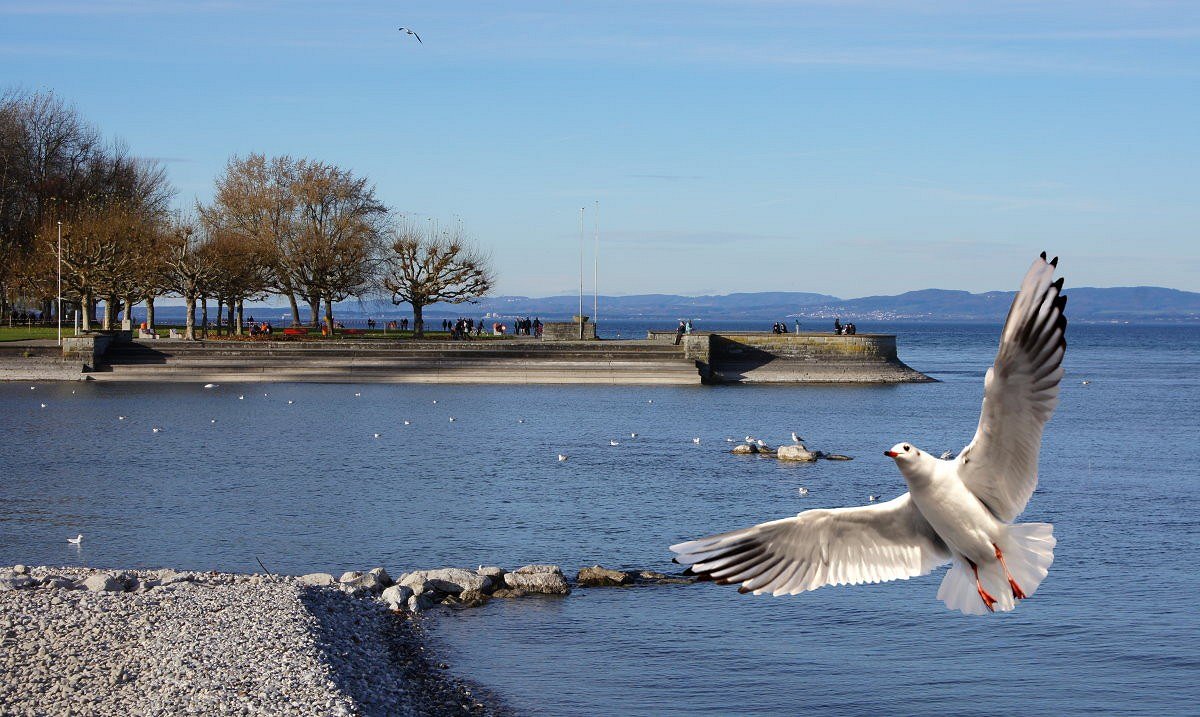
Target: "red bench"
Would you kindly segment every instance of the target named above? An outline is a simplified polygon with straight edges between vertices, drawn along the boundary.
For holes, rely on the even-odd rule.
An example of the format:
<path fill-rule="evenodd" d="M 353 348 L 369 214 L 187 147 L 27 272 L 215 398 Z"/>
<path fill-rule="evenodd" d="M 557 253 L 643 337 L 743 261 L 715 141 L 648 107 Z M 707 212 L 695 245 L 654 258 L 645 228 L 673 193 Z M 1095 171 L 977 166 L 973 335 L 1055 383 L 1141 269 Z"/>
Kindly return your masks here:
<path fill-rule="evenodd" d="M 365 334 L 365 329 L 358 329 L 352 328 L 350 329 L 341 329 L 340 332 L 343 335 L 360 335 Z"/>
<path fill-rule="evenodd" d="M 283 329 L 283 335 L 294 336 L 302 336 L 307 335 L 308 331 L 308 327 L 291 327 Z"/>

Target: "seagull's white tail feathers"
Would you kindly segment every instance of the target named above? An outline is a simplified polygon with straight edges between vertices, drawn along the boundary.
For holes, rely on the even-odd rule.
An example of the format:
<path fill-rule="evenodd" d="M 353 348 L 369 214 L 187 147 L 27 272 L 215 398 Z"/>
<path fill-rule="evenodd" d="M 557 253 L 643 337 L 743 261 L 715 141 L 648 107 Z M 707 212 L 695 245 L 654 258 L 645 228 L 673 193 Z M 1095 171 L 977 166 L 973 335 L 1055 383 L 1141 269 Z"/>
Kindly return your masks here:
<path fill-rule="evenodd" d="M 1046 575 L 1053 560 L 1053 550 L 1056 544 L 1052 525 L 1047 523 L 1028 523 L 1009 526 L 1006 544 L 1001 546 L 1009 572 L 1027 597 L 1032 596 Z M 948 608 L 972 615 L 983 615 L 989 612 L 977 590 L 974 573 L 964 559 L 957 557 L 941 584 L 937 596 Z M 996 599 L 993 609 L 998 613 L 1013 610 L 1017 605 L 998 559 L 979 564 L 979 577 L 984 589 Z"/>

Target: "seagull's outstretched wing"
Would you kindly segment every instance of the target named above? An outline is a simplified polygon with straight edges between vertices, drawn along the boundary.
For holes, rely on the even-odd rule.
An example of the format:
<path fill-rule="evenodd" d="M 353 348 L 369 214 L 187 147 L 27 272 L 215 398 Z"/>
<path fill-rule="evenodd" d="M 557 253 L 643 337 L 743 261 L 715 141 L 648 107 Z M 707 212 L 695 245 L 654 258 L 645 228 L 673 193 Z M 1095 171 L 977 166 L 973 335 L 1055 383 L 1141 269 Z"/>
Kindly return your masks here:
<path fill-rule="evenodd" d="M 1061 294 L 1063 278 L 1051 281 L 1058 259 L 1047 262 L 1044 252 L 1030 268 L 1008 314 L 995 363 L 987 372 L 981 417 L 974 439 L 958 456 L 958 471 L 965 484 L 999 519 L 1010 522 L 1022 512 L 1037 484 L 1037 465 L 1044 426 L 1057 406 L 1060 380 L 1063 374 L 1062 362 L 1066 347 L 1065 332 L 1067 323 L 1064 313 L 1067 297 Z"/>
<path fill-rule="evenodd" d="M 886 503 L 850 508 L 808 510 L 790 518 L 764 523 L 753 527 L 671 546 L 679 563 L 691 566 L 691 571 L 722 584 L 742 583 L 739 592 L 770 593 L 774 595 L 795 594 L 829 585 L 883 582 L 926 574 L 951 559 L 947 547 L 920 514 L 907 493 Z"/>

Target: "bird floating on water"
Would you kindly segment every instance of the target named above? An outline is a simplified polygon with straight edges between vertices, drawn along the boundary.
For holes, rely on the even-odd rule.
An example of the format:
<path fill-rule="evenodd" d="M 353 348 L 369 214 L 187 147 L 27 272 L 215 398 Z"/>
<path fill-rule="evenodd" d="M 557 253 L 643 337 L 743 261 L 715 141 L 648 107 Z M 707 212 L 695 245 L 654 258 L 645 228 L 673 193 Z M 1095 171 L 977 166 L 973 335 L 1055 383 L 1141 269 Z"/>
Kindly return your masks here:
<path fill-rule="evenodd" d="M 518 419 L 517 423 L 520 424 L 526 423 L 524 422 L 526 421 L 522 418 L 523 419 Z"/>
<path fill-rule="evenodd" d="M 408 420 L 404 420 L 403 423 L 403 425 L 409 425 L 412 423 Z"/>
<path fill-rule="evenodd" d="M 152 427 L 152 431 L 153 433 L 157 433 L 161 431 L 161 428 L 159 427 Z"/>
<path fill-rule="evenodd" d="M 210 419 L 210 423 L 213 424 L 217 423 L 216 422 L 216 420 L 214 419 Z"/>
<path fill-rule="evenodd" d="M 610 446 L 618 446 L 620 445 L 618 441 L 614 440 L 610 440 L 609 443 Z"/>
<path fill-rule="evenodd" d="M 47 404 L 45 403 L 40 403 L 40 407 L 42 408 L 46 408 L 47 406 Z"/>
<path fill-rule="evenodd" d="M 1080 383 L 1082 383 L 1082 385 L 1090 385 L 1092 381 L 1088 380 L 1084 380 Z"/>
<path fill-rule="evenodd" d="M 735 442 L 734 439 L 730 437 L 726 437 L 725 440 L 727 443 L 731 443 Z"/>
<path fill-rule="evenodd" d="M 880 496 L 872 494 L 868 496 L 868 501 L 871 502 L 875 502 L 879 500 Z"/>
<path fill-rule="evenodd" d="M 694 437 L 691 441 L 695 444 L 700 444 L 702 440 L 698 437 Z"/>
<path fill-rule="evenodd" d="M 638 437 L 638 433 L 635 432 L 631 432 L 630 435 L 631 438 L 635 438 Z"/>
<path fill-rule="evenodd" d="M 374 439 L 375 438 L 377 439 L 381 437 L 381 434 L 377 432 L 376 433 L 372 433 Z"/>
<path fill-rule="evenodd" d="M 79 534 L 74 538 L 68 538 L 68 542 L 71 544 L 80 545 L 83 538 L 83 534 Z"/>
<path fill-rule="evenodd" d="M 953 450 L 945 450 L 939 457 L 940 460 L 950 460 L 954 458 L 954 454 Z"/>
<path fill-rule="evenodd" d="M 454 422 L 456 421 L 455 417 L 449 417 L 449 422 Z"/>
<path fill-rule="evenodd" d="M 218 384 L 214 383 L 208 383 L 203 386 L 203 388 L 208 389 L 210 389 L 214 388 L 218 386 Z"/>
<path fill-rule="evenodd" d="M 420 44 L 424 44 L 418 34 L 414 31 L 408 28 L 404 27 L 400 27 L 398 30 L 412 36 L 416 38 Z"/>
<path fill-rule="evenodd" d="M 809 494 L 809 490 L 805 487 L 800 487 L 798 490 L 799 495 L 803 497 L 803 496 L 807 496 Z"/>
<path fill-rule="evenodd" d="M 361 396 L 361 392 L 355 392 L 354 395 L 355 397 L 359 397 Z"/>
<path fill-rule="evenodd" d="M 288 400 L 287 403 L 289 405 L 291 405 L 295 402 L 292 400 Z"/>
<path fill-rule="evenodd" d="M 244 395 L 239 395 L 238 398 L 238 400 L 244 400 Z"/>
<path fill-rule="evenodd" d="M 559 453 L 557 456 L 558 461 L 560 462 L 564 462 L 568 460 L 568 456 L 564 454 Z"/>
<path fill-rule="evenodd" d="M 117 417 L 120 421 L 126 420 L 126 416 L 122 415 L 121 415 Z"/>
<path fill-rule="evenodd" d="M 938 461 L 909 442 L 899 443 L 883 453 L 894 460 L 910 491 L 892 500 L 856 507 L 809 510 L 798 515 L 671 546 L 678 562 L 690 566 L 690 571 L 724 584 L 740 583 L 740 592 L 792 595 L 829 585 L 883 582 L 928 574 L 938 567 L 951 563 L 936 596 L 950 608 L 970 615 L 1013 610 L 1020 601 L 1034 594 L 1053 563 L 1053 526 L 1046 523 L 1012 523 L 1024 510 L 1037 485 L 1039 452 L 1045 426 L 1057 404 L 1067 325 L 1062 278 L 1053 279 L 1058 259 L 1047 261 L 1045 252 L 1029 269 L 1006 317 L 995 362 L 985 375 L 984 398 L 976 435 L 954 461 Z"/>
<path fill-rule="evenodd" d="M 437 400 L 436 399 L 432 401 L 432 404 L 437 404 Z"/>

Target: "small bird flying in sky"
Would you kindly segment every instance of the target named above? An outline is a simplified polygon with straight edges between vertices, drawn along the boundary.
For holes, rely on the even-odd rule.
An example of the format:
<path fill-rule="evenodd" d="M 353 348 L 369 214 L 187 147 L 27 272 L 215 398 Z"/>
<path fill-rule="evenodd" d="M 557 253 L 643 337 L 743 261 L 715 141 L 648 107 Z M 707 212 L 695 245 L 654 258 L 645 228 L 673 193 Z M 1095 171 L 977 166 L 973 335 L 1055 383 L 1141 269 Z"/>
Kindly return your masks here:
<path fill-rule="evenodd" d="M 399 27 L 399 31 L 403 32 L 416 38 L 420 44 L 424 44 L 418 34 L 412 30 L 408 28 L 404 27 Z"/>

